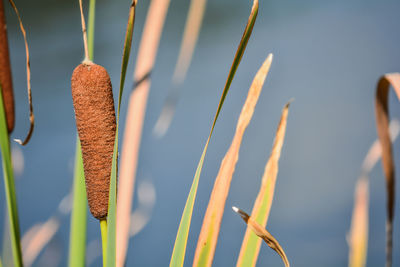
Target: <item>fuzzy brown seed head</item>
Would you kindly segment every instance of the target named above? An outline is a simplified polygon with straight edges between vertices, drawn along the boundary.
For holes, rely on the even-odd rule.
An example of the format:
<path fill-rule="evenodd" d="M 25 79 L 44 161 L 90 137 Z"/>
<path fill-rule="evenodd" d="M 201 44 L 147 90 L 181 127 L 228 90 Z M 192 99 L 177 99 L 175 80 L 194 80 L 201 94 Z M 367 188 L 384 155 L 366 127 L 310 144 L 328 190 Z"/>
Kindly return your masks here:
<path fill-rule="evenodd" d="M 9 56 L 8 44 L 6 24 L 4 12 L 3 1 L 0 1 L 0 81 L 2 88 L 3 101 L 5 106 L 5 110 L 7 123 L 8 132 L 11 133 L 14 127 L 15 122 L 14 103 L 12 81 L 11 70 Z"/>
<path fill-rule="evenodd" d="M 77 128 L 81 144 L 88 202 L 92 215 L 99 220 L 104 219 L 107 215 L 108 210 L 109 190 L 112 161 L 113 152 L 116 130 L 116 121 L 111 81 L 107 71 L 101 66 L 94 64 L 79 64 L 74 71 L 71 80 L 72 95 L 75 112 Z"/>

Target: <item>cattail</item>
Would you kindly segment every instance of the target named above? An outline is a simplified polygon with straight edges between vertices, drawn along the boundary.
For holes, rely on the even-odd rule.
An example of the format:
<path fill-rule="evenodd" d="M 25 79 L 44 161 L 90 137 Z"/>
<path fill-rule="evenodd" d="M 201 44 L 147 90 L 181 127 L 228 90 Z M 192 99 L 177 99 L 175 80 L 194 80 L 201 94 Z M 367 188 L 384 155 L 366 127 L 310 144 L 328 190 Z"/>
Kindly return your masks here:
<path fill-rule="evenodd" d="M 0 3 L 0 81 L 2 89 L 2 93 L 7 123 L 8 132 L 11 133 L 14 127 L 15 118 L 14 109 L 14 100 L 13 95 L 12 80 L 10 62 L 9 55 L 7 34 L 6 23 L 4 12 L 3 1 L 1 0 Z"/>
<path fill-rule="evenodd" d="M 88 202 L 92 215 L 99 220 L 105 219 L 108 211 L 109 189 L 113 153 L 116 130 L 116 121 L 111 81 L 107 72 L 102 66 L 89 62 L 84 62 L 77 66 L 73 72 L 71 80 L 72 95 L 78 133 L 80 138 L 85 176 Z"/>

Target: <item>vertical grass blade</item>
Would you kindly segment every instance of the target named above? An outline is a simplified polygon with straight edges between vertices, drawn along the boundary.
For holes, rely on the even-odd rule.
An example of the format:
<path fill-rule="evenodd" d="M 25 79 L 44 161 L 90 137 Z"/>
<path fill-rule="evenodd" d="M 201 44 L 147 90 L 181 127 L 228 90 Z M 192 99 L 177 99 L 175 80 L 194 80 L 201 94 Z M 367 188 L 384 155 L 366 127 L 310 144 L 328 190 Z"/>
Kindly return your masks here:
<path fill-rule="evenodd" d="M 135 86 L 131 92 L 129 101 L 122 147 L 120 169 L 120 175 L 118 183 L 117 222 L 117 266 L 122 267 L 125 262 L 125 257 L 128 246 L 131 208 L 134 190 L 134 185 L 143 125 L 146 110 L 147 100 L 150 88 L 150 74 L 154 64 L 162 32 L 164 23 L 169 6 L 170 0 L 152 0 L 148 12 L 139 48 L 134 75 Z"/>
<path fill-rule="evenodd" d="M 75 166 L 73 186 L 73 199 L 71 215 L 70 244 L 69 242 L 69 267 L 81 267 L 85 266 L 86 257 L 85 256 L 86 252 L 87 214 L 87 199 L 82 155 L 79 137 L 77 137 L 76 145 Z M 93 61 L 94 47 L 95 12 L 96 0 L 90 0 L 89 6 L 88 27 L 88 45 L 89 59 Z"/>
<path fill-rule="evenodd" d="M 214 185 L 206 212 L 204 217 L 202 226 L 198 241 L 194 259 L 193 266 L 211 266 L 213 260 L 224 210 L 226 201 L 229 191 L 232 178 L 239 155 L 239 151 L 243 136 L 246 129 L 251 120 L 253 113 L 272 62 L 272 54 L 270 54 L 264 62 L 257 73 L 249 90 L 247 98 L 244 104 L 236 127 L 236 131 L 231 144 L 222 162 L 217 176 Z"/>
<path fill-rule="evenodd" d="M 183 266 L 185 255 L 187 242 L 191 221 L 195 199 L 197 192 L 199 180 L 207 149 L 209 144 L 212 131 L 211 131 L 204 148 L 197 167 L 194 178 L 185 206 L 181 219 L 176 238 L 170 262 L 170 267 L 176 267 Z"/>
<path fill-rule="evenodd" d="M 94 40 L 95 34 L 94 36 L 95 30 L 95 12 L 96 0 L 90 0 L 89 4 L 88 21 L 88 45 L 89 59 L 92 60 L 93 60 L 94 50 Z"/>
<path fill-rule="evenodd" d="M 103 262 L 103 266 L 106 266 L 107 258 L 107 220 L 101 220 L 100 223 L 101 232 L 102 250 Z"/>
<path fill-rule="evenodd" d="M 271 248 L 276 251 L 283 261 L 286 267 L 290 267 L 290 265 L 287 257 L 284 251 L 277 240 L 265 229 L 248 215 L 248 214 L 236 207 L 232 207 L 233 210 L 237 213 L 238 213 L 248 226 L 254 233 L 256 235 L 265 241 L 266 244 Z"/>
<path fill-rule="evenodd" d="M 382 149 L 382 163 L 383 169 L 386 179 L 387 201 L 387 212 L 386 235 L 386 267 L 392 266 L 393 233 L 393 223 L 395 199 L 395 168 L 393 158 L 392 147 L 389 132 L 389 122 L 388 99 L 389 87 L 392 86 L 399 100 L 400 100 L 400 73 L 393 73 L 382 76 L 378 82 L 377 86 L 375 102 L 375 110 L 377 131 Z"/>
<path fill-rule="evenodd" d="M 206 7 L 207 0 L 191 0 L 183 37 L 177 62 L 174 71 L 172 79 L 172 87 L 168 94 L 160 115 L 154 127 L 153 132 L 156 136 L 160 137 L 164 135 L 168 129 L 174 115 L 179 96 L 180 96 L 181 87 L 186 75 L 191 62 L 200 31 Z"/>
<path fill-rule="evenodd" d="M 285 105 L 283 110 L 276 134 L 275 139 L 270 157 L 265 167 L 265 168 L 260 189 L 252 211 L 251 217 L 264 228 L 266 227 L 273 200 L 274 192 L 278 171 L 278 164 L 285 136 L 288 112 L 290 102 Z M 254 234 L 250 227 L 248 227 L 245 234 L 237 263 L 237 266 L 255 266 L 257 261 L 261 244 L 261 240 Z"/>
<path fill-rule="evenodd" d="M 123 92 L 126 75 L 126 71 L 128 64 L 130 55 L 133 32 L 134 28 L 135 14 L 136 0 L 132 0 L 130 8 L 126 33 L 122 57 L 119 94 L 118 100 L 116 133 L 114 146 L 114 150 L 112 162 L 112 167 L 110 183 L 109 200 L 109 204 L 107 222 L 106 252 L 105 266 L 110 267 L 116 266 L 116 245 L 117 213 L 117 176 L 118 172 L 117 167 L 118 150 L 119 122 L 121 99 Z"/>
<path fill-rule="evenodd" d="M 13 262 L 15 267 L 19 267 L 23 266 L 20 239 L 19 223 L 14 181 L 9 140 L 7 125 L 2 94 L 1 95 L 2 89 L 0 83 L 0 145 L 2 157 L 3 175 L 7 206 L 9 222 L 11 243 L 12 250 L 13 256 Z"/>
<path fill-rule="evenodd" d="M 73 198 L 70 227 L 69 255 L 68 266 L 71 267 L 85 267 L 86 236 L 87 218 L 87 200 L 82 156 L 79 138 L 77 138 L 76 146 L 75 165 L 74 177 L 73 186 Z"/>
<path fill-rule="evenodd" d="M 367 256 L 368 238 L 368 215 L 369 183 L 367 177 L 361 177 L 357 183 L 355 194 L 355 203 L 353 213 L 350 233 L 349 238 L 349 244 L 350 248 L 349 257 L 349 267 L 364 267 L 366 263 Z"/>
<path fill-rule="evenodd" d="M 116 192 L 117 170 L 118 132 L 118 125 L 117 123 L 116 135 L 114 147 L 114 152 L 112 162 L 112 167 L 110 184 L 108 212 L 107 221 L 106 254 L 105 258 L 106 260 L 106 264 L 102 266 L 111 267 L 116 267 Z"/>
<path fill-rule="evenodd" d="M 133 0 L 130 7 L 126 32 L 124 45 L 123 52 L 122 62 L 121 66 L 120 85 L 118 101 L 118 113 L 117 115 L 119 116 L 121 101 L 122 96 L 123 92 L 126 75 L 126 72 L 129 60 L 131 48 L 133 34 L 135 18 L 136 11 L 135 6 L 136 8 L 136 1 L 138 0 Z"/>
<path fill-rule="evenodd" d="M 205 156 L 215 125 L 229 89 L 246 47 L 249 39 L 251 35 L 258 12 L 258 0 L 254 0 L 252 10 L 237 50 L 224 88 L 218 106 L 209 135 L 204 148 L 197 167 L 192 184 L 185 206 L 181 219 L 178 230 L 170 262 L 170 266 L 176 267 L 183 266 L 185 255 L 187 242 L 191 221 L 195 199 L 197 192 L 198 185 Z"/>

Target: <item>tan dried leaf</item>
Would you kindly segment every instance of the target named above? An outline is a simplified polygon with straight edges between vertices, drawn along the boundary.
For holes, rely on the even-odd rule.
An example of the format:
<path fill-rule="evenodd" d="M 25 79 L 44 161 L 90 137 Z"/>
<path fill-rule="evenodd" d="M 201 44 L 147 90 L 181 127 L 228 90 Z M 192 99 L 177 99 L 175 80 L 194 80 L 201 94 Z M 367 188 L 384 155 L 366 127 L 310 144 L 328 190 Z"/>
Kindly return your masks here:
<path fill-rule="evenodd" d="M 265 80 L 270 68 L 273 56 L 270 54 L 265 61 L 257 73 L 249 90 L 248 95 L 239 117 L 234 138 L 233 137 L 232 143 L 221 164 L 211 195 L 202 226 L 197 245 L 193 266 L 211 266 L 214 254 L 224 210 L 226 199 L 228 195 L 232 178 L 238 158 L 240 147 L 244 133 L 251 119 Z"/>
<path fill-rule="evenodd" d="M 146 111 L 147 100 L 150 89 L 150 74 L 154 64 L 167 12 L 170 4 L 170 0 L 152 0 L 148 12 L 139 48 L 136 64 L 134 76 L 135 85 L 130 95 L 127 114 L 121 153 L 120 174 L 118 183 L 117 216 L 116 239 L 117 246 L 116 253 L 117 260 L 116 267 L 124 266 L 126 252 L 128 247 L 128 243 L 130 227 L 131 208 L 133 196 L 135 179 L 144 119 Z"/>
<path fill-rule="evenodd" d="M 396 94 L 398 99 L 400 99 L 400 73 L 389 73 L 391 74 L 386 74 L 379 79 L 376 92 L 375 105 L 375 110 L 377 130 L 382 149 L 382 165 L 386 179 L 387 199 L 387 213 L 386 236 L 386 266 L 392 266 L 393 233 L 393 221 L 394 215 L 395 193 L 395 168 L 393 160 L 392 146 L 389 131 L 389 122 L 388 99 L 389 87 L 392 86 Z"/>
<path fill-rule="evenodd" d="M 286 267 L 290 267 L 290 264 L 286 255 L 284 251 L 277 240 L 265 229 L 261 226 L 255 221 L 246 213 L 240 209 L 236 207 L 232 207 L 233 210 L 241 216 L 241 217 L 254 233 L 259 237 L 264 240 L 267 245 L 278 253 L 282 259 Z"/>

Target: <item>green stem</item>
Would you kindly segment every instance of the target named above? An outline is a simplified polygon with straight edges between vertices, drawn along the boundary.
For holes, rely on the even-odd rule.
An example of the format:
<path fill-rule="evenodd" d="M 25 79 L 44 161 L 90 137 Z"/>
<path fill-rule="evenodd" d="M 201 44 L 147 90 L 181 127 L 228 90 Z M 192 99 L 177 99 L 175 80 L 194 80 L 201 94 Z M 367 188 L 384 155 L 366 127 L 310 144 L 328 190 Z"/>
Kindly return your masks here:
<path fill-rule="evenodd" d="M 75 159 L 76 159 L 75 166 L 73 197 L 73 205 L 71 217 L 70 243 L 69 254 L 69 267 L 85 267 L 86 238 L 87 226 L 87 204 L 84 172 L 82 156 L 79 138 L 77 138 L 76 152 Z M 90 0 L 89 9 L 88 38 L 88 45 L 89 59 L 93 61 L 94 41 L 94 33 L 95 11 L 95 0 Z"/>
<path fill-rule="evenodd" d="M 95 22 L 95 10 L 96 0 L 90 0 L 89 6 L 88 23 L 88 41 L 89 59 L 92 60 L 93 60 L 94 48 L 94 42 Z"/>
<path fill-rule="evenodd" d="M 10 231 L 11 245 L 13 253 L 14 265 L 16 267 L 22 267 L 23 265 L 20 241 L 19 223 L 16 197 L 15 190 L 14 177 L 13 173 L 11 155 L 9 139 L 2 95 L 2 89 L 0 84 L 0 144 L 2 157 L 3 173 L 6 197 L 7 206 L 9 221 Z"/>
<path fill-rule="evenodd" d="M 85 267 L 86 236 L 87 220 L 87 207 L 86 192 L 82 157 L 80 143 L 78 138 L 77 142 L 75 159 L 76 159 L 75 165 L 75 169 L 73 189 L 73 204 L 71 218 L 70 240 L 69 255 L 69 267 Z"/>
<path fill-rule="evenodd" d="M 105 218 L 104 220 L 100 220 L 101 235 L 102 239 L 102 244 L 103 262 L 103 266 L 106 266 L 107 245 L 107 221 Z"/>

